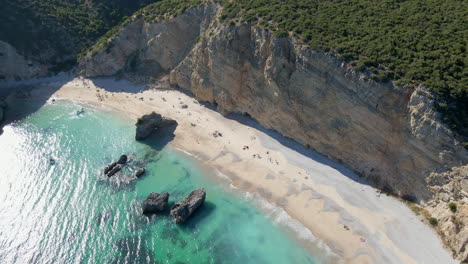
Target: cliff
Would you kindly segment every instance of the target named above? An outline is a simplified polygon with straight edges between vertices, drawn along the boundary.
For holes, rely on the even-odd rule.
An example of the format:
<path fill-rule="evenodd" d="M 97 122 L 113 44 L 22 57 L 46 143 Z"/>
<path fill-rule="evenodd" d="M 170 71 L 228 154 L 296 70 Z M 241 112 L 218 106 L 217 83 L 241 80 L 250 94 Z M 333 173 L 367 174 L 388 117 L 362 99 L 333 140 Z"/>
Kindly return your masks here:
<path fill-rule="evenodd" d="M 271 32 L 251 26 L 248 22 L 227 25 L 218 20 L 222 7 L 212 3 L 191 9 L 171 19 L 156 23 L 145 21 L 144 17 L 136 18 L 122 29 L 109 43 L 107 48 L 80 62 L 80 71 L 89 76 L 128 74 L 154 80 L 163 80 L 169 77 L 170 85 L 191 91 L 198 100 L 212 102 L 223 113 L 246 113 L 266 127 L 272 129 L 348 166 L 375 186 L 409 200 L 418 202 L 445 221 L 441 225 L 441 231 L 449 236 L 460 236 L 450 242 L 459 257 L 466 260 L 468 254 L 465 250 L 467 235 L 454 233 L 444 223 L 450 220 L 447 202 L 452 201 L 464 205 L 468 199 L 466 169 L 462 168 L 468 161 L 468 152 L 461 146 L 452 133 L 440 120 L 440 114 L 434 111 L 432 95 L 421 87 L 412 89 L 374 82 L 365 75 L 356 72 L 332 55 L 311 50 L 292 37 L 275 37 Z M 460 218 L 466 220 L 466 214 L 460 212 Z"/>

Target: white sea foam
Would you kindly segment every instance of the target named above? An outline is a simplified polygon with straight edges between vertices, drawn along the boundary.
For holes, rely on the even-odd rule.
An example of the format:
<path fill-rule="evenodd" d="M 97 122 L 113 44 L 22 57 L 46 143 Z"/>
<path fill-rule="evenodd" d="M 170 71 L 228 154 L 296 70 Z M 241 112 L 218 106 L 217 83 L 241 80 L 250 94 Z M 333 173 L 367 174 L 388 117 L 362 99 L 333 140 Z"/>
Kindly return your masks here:
<path fill-rule="evenodd" d="M 324 255 L 325 260 L 332 259 L 339 263 L 344 263 L 342 259 L 326 245 L 326 243 L 314 236 L 310 230 L 300 222 L 293 218 L 281 207 L 264 199 L 260 194 L 249 192 L 242 192 L 244 198 L 261 209 L 272 222 L 294 232 L 294 233 L 299 239 L 312 242 L 315 247 L 319 250 L 320 254 Z M 232 180 L 226 175 L 215 168 L 216 175 L 221 178 L 229 181 L 229 187 L 236 190 L 240 189 L 232 184 Z"/>
<path fill-rule="evenodd" d="M 258 206 L 261 210 L 265 212 L 270 219 L 276 224 L 285 227 L 289 230 L 293 231 L 298 238 L 302 240 L 311 241 L 315 247 L 319 249 L 322 254 L 324 253 L 326 259 L 332 258 L 338 260 L 339 263 L 344 263 L 342 259 L 334 252 L 331 249 L 326 243 L 314 236 L 308 228 L 298 221 L 290 216 L 283 208 L 279 206 L 274 203 L 269 202 L 257 193 L 245 192 L 244 194 L 245 198 L 254 204 Z"/>

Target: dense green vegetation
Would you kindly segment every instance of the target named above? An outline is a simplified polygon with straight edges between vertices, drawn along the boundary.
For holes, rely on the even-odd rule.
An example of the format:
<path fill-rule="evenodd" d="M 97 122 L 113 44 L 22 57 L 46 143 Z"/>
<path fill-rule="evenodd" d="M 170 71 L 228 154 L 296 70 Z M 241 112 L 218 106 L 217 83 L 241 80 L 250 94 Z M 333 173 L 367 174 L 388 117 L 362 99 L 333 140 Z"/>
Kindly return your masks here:
<path fill-rule="evenodd" d="M 183 13 L 183 12 L 189 8 L 197 6 L 208 1 L 200 0 L 164 0 L 157 2 L 147 6 L 136 13 L 138 15 L 143 15 L 147 21 L 157 22 Z"/>
<path fill-rule="evenodd" d="M 349 63 L 357 70 L 367 72 L 372 79 L 381 82 L 396 80 L 396 84 L 413 86 L 420 82 L 438 95 L 439 110 L 444 113 L 444 118 L 456 131 L 468 136 L 468 1 L 458 0 L 329 0 L 325 1 L 313 0 L 235 0 L 224 2 L 223 19 L 250 21 L 255 24 L 274 31 L 277 36 L 286 36 L 286 32 L 294 34 L 313 49 L 333 53 Z"/>
<path fill-rule="evenodd" d="M 65 67 L 73 65 L 76 60 L 77 53 L 92 45 L 95 41 L 111 28 L 119 23 L 124 17 L 132 14 L 143 6 L 156 0 L 13 0 L 1 2 L 0 13 L 0 39 L 11 44 L 21 53 L 27 56 L 37 56 L 42 62 L 54 64 L 50 70 L 60 70 Z M 43 52 L 49 49 L 53 52 Z"/>
<path fill-rule="evenodd" d="M 449 209 L 454 213 L 458 212 L 457 211 L 457 206 L 454 202 L 450 202 L 449 205 Z"/>

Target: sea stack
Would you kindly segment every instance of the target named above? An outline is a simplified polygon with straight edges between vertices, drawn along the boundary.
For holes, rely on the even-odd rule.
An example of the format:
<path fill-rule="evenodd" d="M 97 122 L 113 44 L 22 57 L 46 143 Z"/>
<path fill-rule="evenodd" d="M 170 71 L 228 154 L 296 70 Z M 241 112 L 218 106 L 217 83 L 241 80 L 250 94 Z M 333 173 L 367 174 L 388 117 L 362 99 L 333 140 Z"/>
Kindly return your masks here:
<path fill-rule="evenodd" d="M 169 195 L 167 192 L 165 192 L 161 194 L 152 192 L 148 195 L 147 199 L 143 202 L 142 207 L 143 212 L 144 214 L 161 212 L 167 209 L 168 205 L 168 201 Z"/>
<path fill-rule="evenodd" d="M 204 189 L 198 189 L 193 191 L 185 198 L 179 203 L 174 205 L 171 209 L 170 213 L 174 218 L 177 224 L 185 222 L 204 202 L 206 197 L 206 193 Z"/>
<path fill-rule="evenodd" d="M 142 140 L 146 138 L 159 129 L 172 126 L 177 125 L 177 121 L 163 117 L 159 114 L 153 112 L 150 114 L 144 115 L 137 120 L 136 127 L 136 133 L 135 140 Z"/>

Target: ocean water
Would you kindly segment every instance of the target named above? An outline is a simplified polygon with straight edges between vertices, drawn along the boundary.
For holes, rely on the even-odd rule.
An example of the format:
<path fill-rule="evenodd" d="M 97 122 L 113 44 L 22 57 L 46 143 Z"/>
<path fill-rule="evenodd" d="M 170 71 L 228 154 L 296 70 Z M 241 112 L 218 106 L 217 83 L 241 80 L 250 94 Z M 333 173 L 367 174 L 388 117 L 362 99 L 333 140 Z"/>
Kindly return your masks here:
<path fill-rule="evenodd" d="M 83 107 L 69 102 L 58 102 L 52 105 L 46 105 L 33 114 L 14 124 L 5 127 L 0 139 L 0 263 L 245 263 L 324 263 L 323 258 L 314 257 L 288 232 L 277 224 L 247 198 L 208 177 L 210 173 L 200 167 L 189 157 L 164 145 L 165 139 L 161 136 L 142 143 L 134 141 L 134 127 L 131 121 L 113 113 L 86 107 L 84 113 L 77 115 L 76 111 Z M 185 225 L 176 225 L 166 214 L 147 216 L 141 214 L 141 203 L 150 192 L 170 192 L 169 204 L 179 201 L 192 190 L 204 187 L 207 192 L 207 201 Z M 102 168 L 122 154 L 129 154 L 132 160 L 122 173 L 109 179 L 101 174 Z M 128 176 L 139 166 L 146 166 L 147 173 L 138 180 Z"/>

